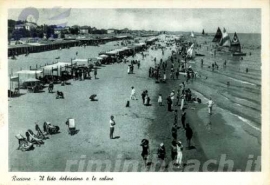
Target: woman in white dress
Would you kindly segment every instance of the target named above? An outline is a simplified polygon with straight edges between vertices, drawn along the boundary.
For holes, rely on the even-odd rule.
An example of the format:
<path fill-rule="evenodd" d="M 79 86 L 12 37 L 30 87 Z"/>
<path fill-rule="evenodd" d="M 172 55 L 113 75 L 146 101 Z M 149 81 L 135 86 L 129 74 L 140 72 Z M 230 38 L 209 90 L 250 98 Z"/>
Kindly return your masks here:
<path fill-rule="evenodd" d="M 183 147 L 181 142 L 179 141 L 178 140 L 177 147 L 177 155 L 176 164 L 178 167 L 179 168 L 180 168 L 182 164 L 183 152 L 182 154 Z"/>
<path fill-rule="evenodd" d="M 144 105 L 147 105 L 148 94 L 146 94 L 145 97 L 144 101 Z"/>
<path fill-rule="evenodd" d="M 159 94 L 158 101 L 159 106 L 162 106 L 162 96 L 163 95 Z"/>
<path fill-rule="evenodd" d="M 172 102 L 172 107 L 174 103 L 174 98 L 175 94 L 174 90 L 173 90 L 170 95 Z"/>

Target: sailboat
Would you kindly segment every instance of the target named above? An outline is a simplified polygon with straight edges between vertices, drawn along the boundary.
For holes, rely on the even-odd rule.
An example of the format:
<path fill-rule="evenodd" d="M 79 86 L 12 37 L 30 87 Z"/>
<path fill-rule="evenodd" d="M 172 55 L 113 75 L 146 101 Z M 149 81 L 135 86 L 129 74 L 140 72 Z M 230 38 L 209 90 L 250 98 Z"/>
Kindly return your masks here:
<path fill-rule="evenodd" d="M 230 51 L 234 54 L 231 55 L 236 56 L 246 56 L 246 53 L 242 53 L 241 50 L 241 45 L 237 35 L 235 31 L 234 35 L 233 40 L 232 38 L 231 45 L 229 51 Z"/>
<path fill-rule="evenodd" d="M 195 38 L 193 37 L 195 37 L 193 30 L 191 33 L 191 37 Z"/>
<path fill-rule="evenodd" d="M 191 58 L 191 59 L 195 57 L 194 45 L 193 43 L 187 51 L 187 58 Z"/>
<path fill-rule="evenodd" d="M 205 35 L 204 29 L 203 28 L 202 35 Z"/>
<path fill-rule="evenodd" d="M 229 38 L 228 32 L 227 34 L 225 27 L 223 30 L 222 37 L 219 43 L 219 46 L 224 47 L 230 47 L 231 45 L 230 36 Z"/>
<path fill-rule="evenodd" d="M 218 27 L 217 31 L 214 38 L 213 38 L 212 42 L 215 42 L 219 43 L 222 37 L 222 33 L 219 27 Z"/>

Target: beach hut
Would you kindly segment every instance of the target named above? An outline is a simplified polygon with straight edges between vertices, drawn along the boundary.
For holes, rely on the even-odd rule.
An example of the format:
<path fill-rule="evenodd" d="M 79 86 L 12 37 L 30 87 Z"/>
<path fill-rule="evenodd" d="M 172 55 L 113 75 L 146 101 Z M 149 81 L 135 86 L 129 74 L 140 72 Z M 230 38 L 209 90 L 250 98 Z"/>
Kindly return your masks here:
<path fill-rule="evenodd" d="M 63 68 L 71 66 L 71 63 L 67 62 L 59 62 L 54 64 L 48 65 L 43 67 L 43 72 L 44 76 L 61 76 L 61 72 L 63 69 Z"/>
<path fill-rule="evenodd" d="M 28 78 L 30 79 L 26 79 L 23 83 L 23 86 L 31 86 L 31 87 L 36 85 L 39 84 L 40 80 L 39 80 L 35 78 Z"/>
<path fill-rule="evenodd" d="M 27 80 L 30 79 L 37 79 L 43 76 L 43 71 L 41 70 L 23 70 L 19 71 L 15 73 L 17 75 L 12 77 L 17 77 L 15 76 L 19 77 L 19 83 L 22 84 Z"/>
<path fill-rule="evenodd" d="M 72 64 L 83 65 L 88 65 L 89 63 L 89 59 L 74 59 L 73 61 L 72 59 Z"/>

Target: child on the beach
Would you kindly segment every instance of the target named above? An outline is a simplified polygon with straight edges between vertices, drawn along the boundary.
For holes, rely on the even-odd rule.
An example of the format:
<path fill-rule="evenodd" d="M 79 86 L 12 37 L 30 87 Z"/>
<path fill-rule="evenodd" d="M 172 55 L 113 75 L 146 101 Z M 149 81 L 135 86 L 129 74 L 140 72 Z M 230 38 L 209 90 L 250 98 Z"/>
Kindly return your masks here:
<path fill-rule="evenodd" d="M 158 101 L 159 106 L 162 106 L 162 94 L 159 94 Z"/>

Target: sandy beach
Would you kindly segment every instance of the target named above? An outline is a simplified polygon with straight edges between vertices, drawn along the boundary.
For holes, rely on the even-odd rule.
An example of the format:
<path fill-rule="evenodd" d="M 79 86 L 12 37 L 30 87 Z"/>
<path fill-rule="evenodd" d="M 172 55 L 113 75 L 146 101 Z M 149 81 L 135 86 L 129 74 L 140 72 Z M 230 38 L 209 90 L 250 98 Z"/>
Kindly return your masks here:
<path fill-rule="evenodd" d="M 216 60 L 221 67 L 224 58 L 218 56 L 215 60 L 211 56 L 205 45 L 198 52 L 205 53 L 203 69 L 200 65 L 200 56 L 188 64 L 202 76 L 187 84 L 187 88 L 191 88 L 192 94 L 202 99 L 202 103 L 187 103 L 187 121 L 193 130 L 194 134 L 191 143 L 194 149 L 187 149 L 187 144 L 183 127 L 178 130 L 178 140 L 182 141 L 184 147 L 183 156 L 184 167 L 178 170 L 173 167 L 155 169 L 155 165 L 158 161 L 156 155 L 159 144 L 163 142 L 167 152 L 166 162 L 170 163 L 171 128 L 173 124 L 173 113 L 167 111 L 166 98 L 172 90 L 177 90 L 181 82 L 187 79 L 180 75 L 179 81 L 167 79 L 167 83 L 155 83 L 154 79 L 148 77 L 149 67 L 154 67 L 153 58 L 167 60 L 171 55 L 171 51 L 175 49 L 175 45 L 166 49 L 163 56 L 160 49 L 156 50 L 148 49 L 148 56 L 144 59 L 138 54 L 133 58 L 141 61 L 140 70 L 135 65 L 134 74 L 127 74 L 127 64 L 122 63 L 103 66 L 98 69 L 97 79 L 80 81 L 68 80 L 72 84 L 64 86 L 56 85 L 54 89 L 65 92 L 65 99 L 55 99 L 55 94 L 48 93 L 46 87 L 42 93 L 27 93 L 22 90 L 22 95 L 18 97 L 9 99 L 9 171 L 59 171 L 146 171 L 226 171 L 226 164 L 219 162 L 225 160 L 233 160 L 234 168 L 228 171 L 257 171 L 261 170 L 247 167 L 247 162 L 251 157 L 255 160 L 261 155 L 260 106 L 260 69 L 258 65 L 247 74 L 243 72 L 245 66 L 251 64 L 254 56 L 258 60 L 259 51 L 252 50 L 252 55 L 246 59 L 248 63 L 238 65 L 240 72 L 231 61 L 226 70 L 220 70 L 213 72 L 206 67 Z M 68 61 L 75 56 L 75 52 L 79 51 L 77 58 L 83 58 L 96 57 L 100 51 L 116 48 L 115 43 L 108 43 L 99 47 L 90 46 L 85 48 L 79 47 L 43 53 L 37 53 L 29 55 L 30 59 L 20 55 L 17 60 L 9 63 L 9 71 L 16 71 L 31 66 L 42 65 L 60 55 L 60 61 Z M 18 142 L 14 135 L 20 133 L 24 135 L 28 128 L 34 130 L 35 122 L 41 126 L 45 120 L 60 127 L 60 133 L 52 136 L 40 147 L 28 152 L 17 151 Z M 145 138 L 150 141 L 150 161 L 154 164 L 146 169 L 142 159 L 140 141 Z M 65 123 L 68 118 L 74 118 L 79 132 L 73 136 L 68 135 L 68 129 Z M 115 116 L 115 135 L 120 138 L 111 140 L 109 136 L 109 122 L 111 114 Z M 148 90 L 152 106 L 143 106 L 141 98 L 142 90 Z M 213 98 L 215 104 L 212 117 L 208 115 L 207 104 L 209 97 Z M 130 107 L 125 106 L 130 96 L 131 86 L 135 87 L 138 100 L 130 100 Z M 90 165 L 91 161 L 107 164 L 100 169 L 95 169 Z M 161 92 L 165 106 L 158 106 L 157 99 Z M 97 94 L 98 101 L 92 103 L 89 99 L 90 94 Z M 218 161 L 209 165 L 206 170 L 202 164 L 210 160 Z M 179 117 L 178 122 L 181 126 L 181 112 L 179 107 L 172 107 L 178 110 Z M 198 37 L 197 42 L 202 43 L 210 38 Z M 201 165 L 194 170 L 194 160 L 200 161 Z M 238 80 L 231 80 L 231 86 L 227 88 L 226 83 L 229 78 Z M 77 161 L 71 167 L 67 165 L 72 161 Z M 160 35 L 159 40 L 165 40 L 165 35 Z M 178 55 L 176 61 L 182 59 Z M 169 67 L 166 75 L 169 77 Z M 78 163 L 84 161 L 85 165 Z M 167 64 L 170 66 L 170 59 Z"/>

